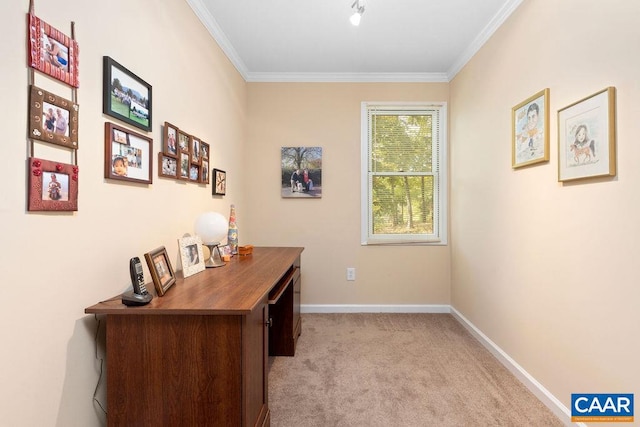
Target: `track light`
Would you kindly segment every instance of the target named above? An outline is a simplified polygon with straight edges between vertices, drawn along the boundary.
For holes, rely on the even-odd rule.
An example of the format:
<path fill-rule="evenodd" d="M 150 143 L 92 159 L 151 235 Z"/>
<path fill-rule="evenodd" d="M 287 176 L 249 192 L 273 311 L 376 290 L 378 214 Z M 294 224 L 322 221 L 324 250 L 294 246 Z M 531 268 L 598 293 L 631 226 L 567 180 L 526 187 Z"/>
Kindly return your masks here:
<path fill-rule="evenodd" d="M 350 17 L 350 21 L 354 26 L 358 26 L 365 9 L 364 4 L 364 0 L 355 0 L 351 7 L 355 10 L 354 14 Z"/>

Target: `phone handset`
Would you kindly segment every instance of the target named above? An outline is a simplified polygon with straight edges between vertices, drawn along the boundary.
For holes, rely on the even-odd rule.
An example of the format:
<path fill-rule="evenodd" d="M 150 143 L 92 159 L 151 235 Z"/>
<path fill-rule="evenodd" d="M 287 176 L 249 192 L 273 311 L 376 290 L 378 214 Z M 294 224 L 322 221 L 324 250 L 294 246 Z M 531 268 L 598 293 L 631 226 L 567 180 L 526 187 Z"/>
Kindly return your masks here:
<path fill-rule="evenodd" d="M 133 291 L 126 292 L 122 296 L 122 303 L 128 306 L 139 306 L 148 304 L 154 297 L 147 291 L 144 278 L 143 269 L 139 257 L 135 257 L 130 259 L 130 273 L 133 289 Z"/>
<path fill-rule="evenodd" d="M 130 260 L 130 273 L 133 286 L 133 293 L 140 295 L 144 295 L 148 294 L 145 283 L 144 278 L 142 265 L 138 257 L 135 257 Z"/>

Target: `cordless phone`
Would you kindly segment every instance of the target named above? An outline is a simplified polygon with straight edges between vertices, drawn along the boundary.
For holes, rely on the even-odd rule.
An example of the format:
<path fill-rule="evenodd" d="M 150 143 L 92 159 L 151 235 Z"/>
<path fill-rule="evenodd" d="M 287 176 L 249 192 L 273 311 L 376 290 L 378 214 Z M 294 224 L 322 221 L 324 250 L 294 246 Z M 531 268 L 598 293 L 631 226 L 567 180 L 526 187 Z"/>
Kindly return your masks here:
<path fill-rule="evenodd" d="M 139 258 L 135 257 L 130 260 L 130 273 L 133 286 L 133 290 L 135 294 L 142 295 L 148 294 L 144 280 L 143 269 Z"/>
<path fill-rule="evenodd" d="M 147 291 L 144 278 L 143 269 L 139 257 L 134 257 L 130 259 L 130 273 L 133 289 L 134 290 L 122 294 L 122 303 L 128 306 L 139 306 L 148 304 L 154 297 Z"/>

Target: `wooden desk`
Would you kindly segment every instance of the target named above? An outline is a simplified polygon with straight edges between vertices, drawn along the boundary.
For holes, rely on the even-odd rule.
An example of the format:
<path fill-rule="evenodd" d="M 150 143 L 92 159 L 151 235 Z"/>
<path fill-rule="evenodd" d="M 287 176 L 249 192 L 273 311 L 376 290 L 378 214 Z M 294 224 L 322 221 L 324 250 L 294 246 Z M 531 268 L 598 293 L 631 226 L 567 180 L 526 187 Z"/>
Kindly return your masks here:
<path fill-rule="evenodd" d="M 285 352 L 292 343 L 295 352 L 295 341 L 300 333 L 299 302 L 300 283 L 296 293 L 293 289 L 299 274 L 301 248 L 274 248 L 255 248 L 252 255 L 233 258 L 225 267 L 211 268 L 185 279 L 178 279 L 163 297 L 155 297 L 148 305 L 140 307 L 126 307 L 117 299 L 86 308 L 85 313 L 106 315 L 106 338 L 108 426 L 148 426 L 171 425 L 208 426 L 269 426 L 267 370 L 270 340 L 281 340 Z M 276 313 L 289 320 L 270 322 L 269 307 L 270 298 Z M 287 308 L 289 291 L 296 307 Z M 269 323 L 274 323 L 269 332 Z M 281 289 L 281 297 L 276 299 Z"/>

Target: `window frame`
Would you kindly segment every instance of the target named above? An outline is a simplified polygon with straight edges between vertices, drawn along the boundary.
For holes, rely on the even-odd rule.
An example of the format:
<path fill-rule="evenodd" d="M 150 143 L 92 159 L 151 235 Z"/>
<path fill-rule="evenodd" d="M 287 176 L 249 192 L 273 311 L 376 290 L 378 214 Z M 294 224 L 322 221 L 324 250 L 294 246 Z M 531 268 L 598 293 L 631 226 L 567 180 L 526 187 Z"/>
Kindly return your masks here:
<path fill-rule="evenodd" d="M 361 102 L 361 245 L 448 245 L 448 163 L 447 116 L 447 102 Z M 379 109 L 383 112 L 394 111 L 405 111 L 410 112 L 434 110 L 438 110 L 439 129 L 438 135 L 433 138 L 433 153 L 437 153 L 437 158 L 433 163 L 439 166 L 433 170 L 434 182 L 434 233 L 429 235 L 417 234 L 382 235 L 374 236 L 370 231 L 372 219 L 372 210 L 369 202 L 372 198 L 371 177 L 375 173 L 368 171 L 371 164 L 369 148 L 370 136 L 369 113 L 375 109 Z"/>

